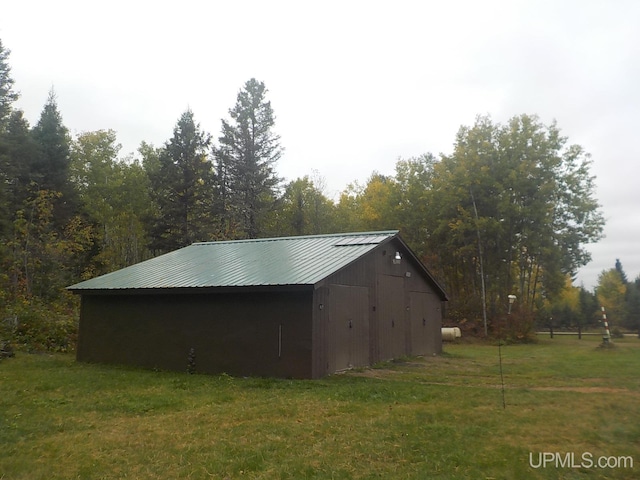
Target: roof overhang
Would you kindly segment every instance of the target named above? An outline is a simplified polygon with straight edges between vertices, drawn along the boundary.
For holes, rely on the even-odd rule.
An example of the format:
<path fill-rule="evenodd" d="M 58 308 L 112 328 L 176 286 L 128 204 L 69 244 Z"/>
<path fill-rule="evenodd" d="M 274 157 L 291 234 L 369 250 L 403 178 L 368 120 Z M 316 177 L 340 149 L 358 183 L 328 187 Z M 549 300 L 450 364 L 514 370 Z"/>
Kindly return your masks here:
<path fill-rule="evenodd" d="M 104 296 L 141 295 L 183 295 L 228 294 L 266 293 L 285 292 L 310 292 L 314 290 L 314 285 L 306 285 L 297 284 L 293 285 L 267 285 L 245 286 L 202 287 L 166 288 L 145 288 L 133 289 L 129 288 L 115 289 L 80 289 L 68 288 L 72 293 L 80 295 L 100 295 Z"/>

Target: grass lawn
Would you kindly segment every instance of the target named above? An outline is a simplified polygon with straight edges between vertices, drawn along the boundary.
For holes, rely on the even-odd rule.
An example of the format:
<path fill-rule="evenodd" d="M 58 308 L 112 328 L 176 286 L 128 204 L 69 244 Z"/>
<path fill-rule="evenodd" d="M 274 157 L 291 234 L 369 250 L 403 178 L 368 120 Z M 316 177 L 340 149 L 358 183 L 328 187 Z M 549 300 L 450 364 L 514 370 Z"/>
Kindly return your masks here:
<path fill-rule="evenodd" d="M 617 340 L 613 349 L 598 348 L 600 338 L 541 338 L 538 344 L 502 347 L 506 406 L 502 406 L 497 346 L 477 344 L 446 344 L 444 356 L 406 359 L 313 381 L 284 380 L 179 374 L 75 363 L 73 355 L 20 355 L 0 362 L 0 479 L 210 479 L 592 479 L 640 479 L 640 340 L 634 337 Z"/>

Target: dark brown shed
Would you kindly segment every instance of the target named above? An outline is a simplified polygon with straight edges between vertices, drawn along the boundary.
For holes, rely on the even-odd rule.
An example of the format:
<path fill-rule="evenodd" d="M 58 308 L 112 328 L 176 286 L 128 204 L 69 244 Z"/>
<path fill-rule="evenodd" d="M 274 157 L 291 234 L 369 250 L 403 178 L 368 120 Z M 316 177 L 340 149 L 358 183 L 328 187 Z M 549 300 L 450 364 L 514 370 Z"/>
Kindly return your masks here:
<path fill-rule="evenodd" d="M 189 363 L 197 372 L 302 378 L 318 378 L 337 371 L 402 356 L 441 353 L 442 304 L 447 298 L 444 291 L 395 231 L 371 232 L 198 243 L 135 265 L 72 286 L 68 289 L 81 295 L 80 325 L 77 355 L 79 361 L 136 365 L 171 370 L 186 370 Z"/>

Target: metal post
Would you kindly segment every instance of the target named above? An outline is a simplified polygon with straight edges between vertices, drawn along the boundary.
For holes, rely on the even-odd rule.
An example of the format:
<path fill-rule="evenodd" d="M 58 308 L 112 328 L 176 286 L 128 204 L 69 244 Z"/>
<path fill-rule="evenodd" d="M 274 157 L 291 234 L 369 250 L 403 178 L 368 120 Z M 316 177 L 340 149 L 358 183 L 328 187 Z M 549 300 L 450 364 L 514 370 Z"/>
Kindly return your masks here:
<path fill-rule="evenodd" d="M 499 336 L 499 362 L 501 382 L 502 400 L 503 405 L 503 409 L 506 409 L 505 391 L 504 384 L 504 380 L 502 362 L 501 347 L 503 332 L 503 328 L 500 329 L 501 332 Z M 509 319 L 511 314 L 511 309 L 513 304 L 517 298 L 515 295 L 508 295 L 508 306 L 507 319 Z"/>

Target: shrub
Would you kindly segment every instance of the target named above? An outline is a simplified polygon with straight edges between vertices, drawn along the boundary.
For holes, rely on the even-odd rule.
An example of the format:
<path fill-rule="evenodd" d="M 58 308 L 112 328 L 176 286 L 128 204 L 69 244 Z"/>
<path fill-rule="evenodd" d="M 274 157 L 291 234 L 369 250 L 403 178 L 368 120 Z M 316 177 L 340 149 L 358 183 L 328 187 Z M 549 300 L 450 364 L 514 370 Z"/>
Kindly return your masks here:
<path fill-rule="evenodd" d="M 75 349 L 78 327 L 74 309 L 57 305 L 46 305 L 36 299 L 22 299 L 15 302 L 8 308 L 11 320 L 11 329 L 5 333 L 6 343 L 11 344 L 18 348 L 31 352 L 69 352 Z"/>
<path fill-rule="evenodd" d="M 535 319 L 533 313 L 525 311 L 514 310 L 511 314 L 496 318 L 493 324 L 493 335 L 508 343 L 531 343 L 536 341 L 535 332 Z"/>

